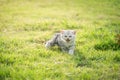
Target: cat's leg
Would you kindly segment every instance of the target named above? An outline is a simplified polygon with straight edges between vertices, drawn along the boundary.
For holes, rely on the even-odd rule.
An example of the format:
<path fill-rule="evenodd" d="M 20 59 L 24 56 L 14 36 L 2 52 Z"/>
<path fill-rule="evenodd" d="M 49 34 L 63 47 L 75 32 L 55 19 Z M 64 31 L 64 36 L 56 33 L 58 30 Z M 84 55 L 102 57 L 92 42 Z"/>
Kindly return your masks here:
<path fill-rule="evenodd" d="M 61 47 L 62 52 L 67 52 L 67 50 L 63 47 Z"/>
<path fill-rule="evenodd" d="M 74 53 L 74 47 L 70 47 L 69 52 L 69 54 L 73 55 Z"/>
<path fill-rule="evenodd" d="M 54 46 L 58 35 L 56 34 L 55 34 L 52 39 L 46 42 L 45 47 L 48 49 L 53 46 Z"/>
<path fill-rule="evenodd" d="M 52 46 L 54 45 L 52 41 L 53 40 L 50 40 L 46 42 L 45 47 L 48 49 Z"/>
<path fill-rule="evenodd" d="M 69 54 L 73 55 L 74 54 L 74 50 L 72 49 L 70 49 L 69 52 Z"/>

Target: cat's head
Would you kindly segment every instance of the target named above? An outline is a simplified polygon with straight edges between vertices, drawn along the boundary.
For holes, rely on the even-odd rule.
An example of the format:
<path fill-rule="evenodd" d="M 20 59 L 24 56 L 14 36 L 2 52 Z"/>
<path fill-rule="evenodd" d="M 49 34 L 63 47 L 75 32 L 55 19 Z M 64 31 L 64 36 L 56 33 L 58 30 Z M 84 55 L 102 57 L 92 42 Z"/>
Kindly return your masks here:
<path fill-rule="evenodd" d="M 69 42 L 74 41 L 76 32 L 73 30 L 63 30 L 62 29 L 61 34 L 62 39 L 66 41 L 67 42 Z"/>

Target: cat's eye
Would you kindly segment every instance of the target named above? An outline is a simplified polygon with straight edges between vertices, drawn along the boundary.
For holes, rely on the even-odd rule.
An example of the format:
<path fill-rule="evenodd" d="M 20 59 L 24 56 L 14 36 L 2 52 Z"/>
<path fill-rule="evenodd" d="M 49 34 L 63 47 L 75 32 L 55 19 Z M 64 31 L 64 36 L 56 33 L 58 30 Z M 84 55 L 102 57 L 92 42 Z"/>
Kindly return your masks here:
<path fill-rule="evenodd" d="M 67 37 L 66 35 L 65 37 Z"/>
<path fill-rule="evenodd" d="M 71 37 L 73 36 L 68 36 Z"/>

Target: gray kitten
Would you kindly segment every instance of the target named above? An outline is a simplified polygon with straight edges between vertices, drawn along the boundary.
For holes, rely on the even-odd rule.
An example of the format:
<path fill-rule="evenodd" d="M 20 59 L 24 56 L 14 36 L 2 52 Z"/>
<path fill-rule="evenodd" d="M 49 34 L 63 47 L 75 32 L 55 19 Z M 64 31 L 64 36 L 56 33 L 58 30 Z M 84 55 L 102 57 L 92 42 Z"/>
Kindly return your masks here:
<path fill-rule="evenodd" d="M 75 33 L 77 33 L 73 30 L 63 30 L 59 33 L 56 33 L 53 38 L 52 38 L 48 41 L 46 42 L 45 47 L 48 49 L 53 46 L 56 45 L 60 47 L 63 52 L 67 52 L 72 55 L 73 53 L 74 55 L 75 41 Z"/>

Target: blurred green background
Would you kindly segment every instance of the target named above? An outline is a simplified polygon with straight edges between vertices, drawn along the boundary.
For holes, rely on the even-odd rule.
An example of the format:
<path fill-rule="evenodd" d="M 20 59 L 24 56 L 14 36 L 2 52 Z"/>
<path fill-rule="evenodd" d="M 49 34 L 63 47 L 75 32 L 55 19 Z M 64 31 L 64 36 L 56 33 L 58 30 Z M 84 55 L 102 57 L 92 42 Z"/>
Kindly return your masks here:
<path fill-rule="evenodd" d="M 120 34 L 120 0 L 0 0 L 0 80 L 120 80 L 120 45 L 117 43 L 115 35 Z M 44 46 L 44 42 L 51 38 L 54 33 L 58 32 L 64 29 L 71 29 L 77 31 L 76 36 L 76 46 L 75 53 L 73 56 L 66 53 L 62 53 L 57 47 L 53 47 L 51 50 L 46 50 Z"/>

